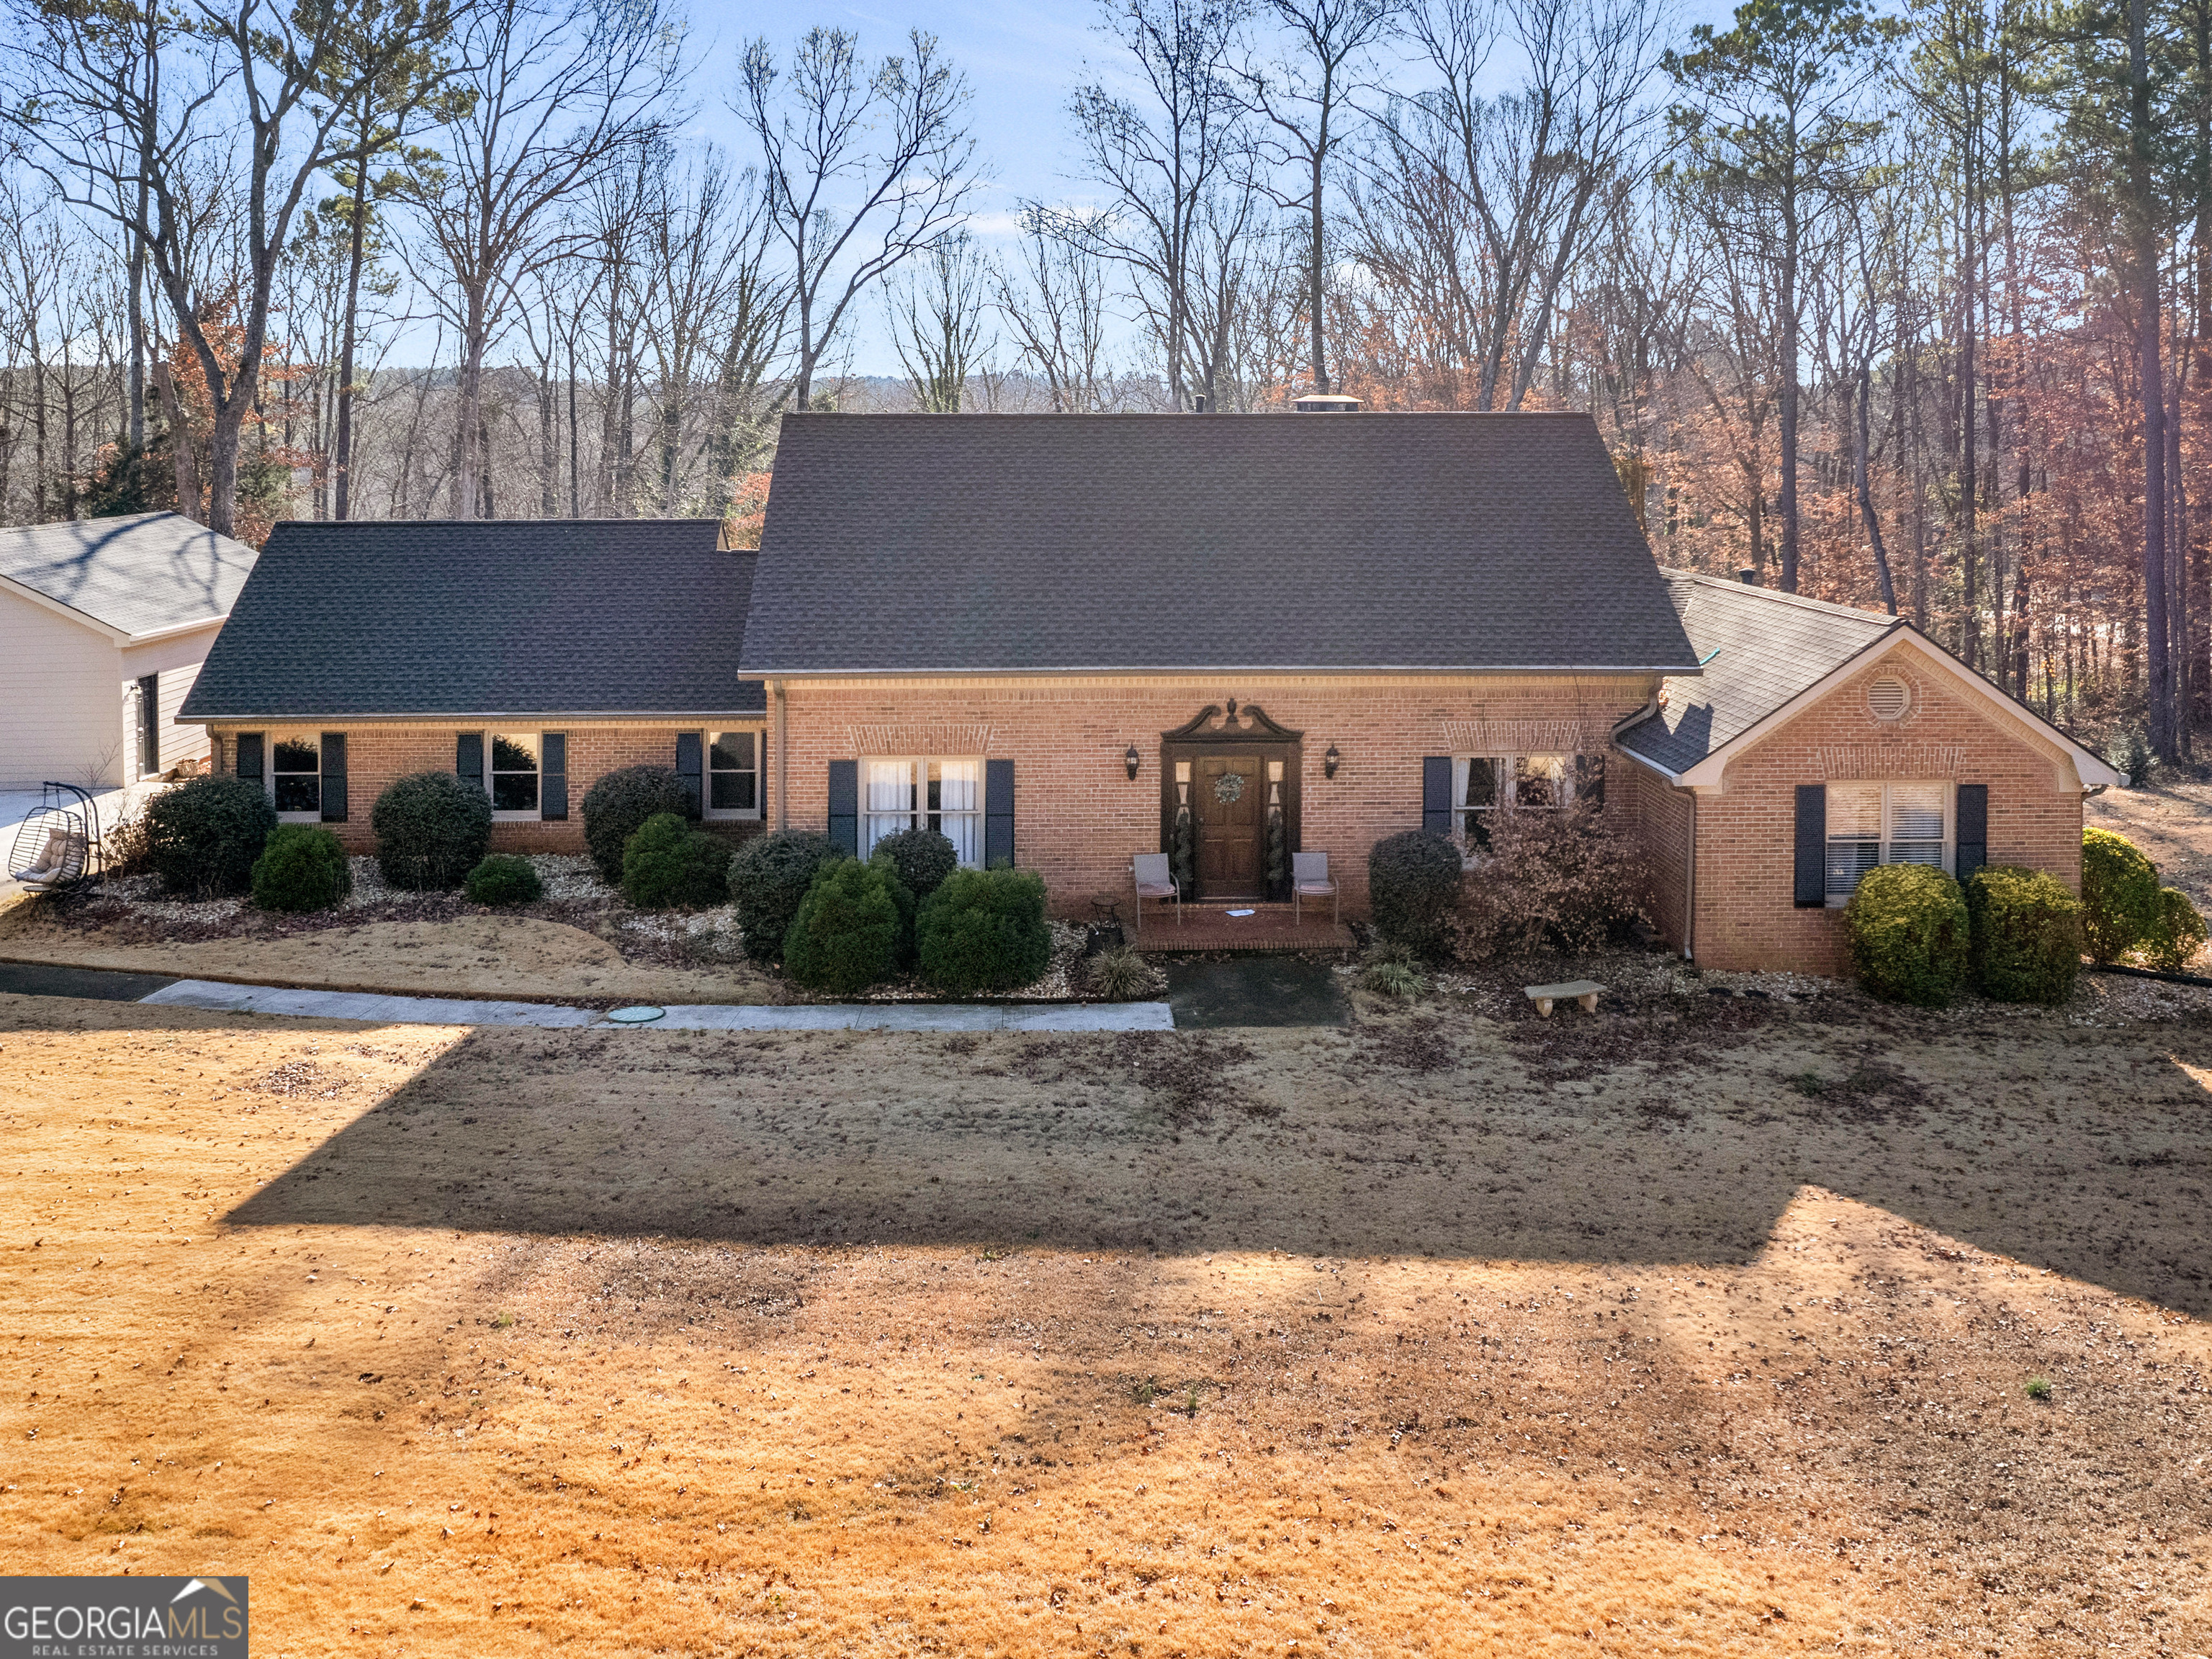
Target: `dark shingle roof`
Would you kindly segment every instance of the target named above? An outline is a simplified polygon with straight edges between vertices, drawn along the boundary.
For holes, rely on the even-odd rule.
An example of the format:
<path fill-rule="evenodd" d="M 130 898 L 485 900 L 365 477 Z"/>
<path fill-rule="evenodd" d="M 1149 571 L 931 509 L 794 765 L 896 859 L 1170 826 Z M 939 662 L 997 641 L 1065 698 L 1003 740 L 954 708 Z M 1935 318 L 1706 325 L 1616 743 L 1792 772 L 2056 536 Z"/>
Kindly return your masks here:
<path fill-rule="evenodd" d="M 253 550 L 175 513 L 162 512 L 0 530 L 0 574 L 107 625 L 134 635 L 220 619 L 229 611 L 257 559 Z"/>
<path fill-rule="evenodd" d="M 1694 660 L 1595 426 L 1586 416 L 1522 415 L 870 416 L 802 415 L 786 418 L 779 442 L 743 663 L 750 673 L 1110 668 L 1679 669 Z"/>
<path fill-rule="evenodd" d="M 1662 573 L 1692 644 L 1705 665 L 1698 678 L 1672 678 L 1664 683 L 1665 705 L 1654 714 L 1620 732 L 1616 740 L 1623 748 L 1677 776 L 1905 624 L 1898 618 L 1690 573 L 1668 570 Z"/>
<path fill-rule="evenodd" d="M 720 550 L 715 520 L 515 521 L 279 523 L 180 712 L 185 720 L 391 715 L 726 714 L 764 708 L 761 683 L 740 681 L 738 666 L 755 555 Z"/>

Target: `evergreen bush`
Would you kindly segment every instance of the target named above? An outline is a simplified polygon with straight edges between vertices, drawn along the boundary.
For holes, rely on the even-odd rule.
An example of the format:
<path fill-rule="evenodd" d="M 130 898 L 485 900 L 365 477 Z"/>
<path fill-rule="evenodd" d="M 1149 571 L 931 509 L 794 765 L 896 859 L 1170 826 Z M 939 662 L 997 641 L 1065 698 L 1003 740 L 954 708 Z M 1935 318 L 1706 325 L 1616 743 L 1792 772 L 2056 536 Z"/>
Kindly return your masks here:
<path fill-rule="evenodd" d="M 910 902 L 890 860 L 842 859 L 821 867 L 787 932 L 783 953 L 785 969 L 799 983 L 835 994 L 852 995 L 888 975 L 896 963 Z"/>
<path fill-rule="evenodd" d="M 1878 866 L 1863 876 L 1844 912 L 1852 962 L 1862 987 L 1881 1000 L 1935 1007 L 1946 1006 L 1966 975 L 1972 922 L 1960 885 L 1940 867 L 1902 862 Z"/>
<path fill-rule="evenodd" d="M 954 872 L 920 908 L 916 922 L 917 961 L 921 977 L 933 987 L 955 995 L 1015 989 L 1041 977 L 1050 959 L 1051 935 L 1045 917 L 1045 885 L 1041 877 L 1025 872 L 963 870 Z"/>
<path fill-rule="evenodd" d="M 456 888 L 486 854 L 493 821 L 490 799 L 483 789 L 449 772 L 427 771 L 400 778 L 377 798 L 371 812 L 380 871 L 385 881 L 393 887 L 419 890 Z"/>
<path fill-rule="evenodd" d="M 489 906 L 503 906 L 532 902 L 543 896 L 543 884 L 535 868 L 526 858 L 511 854 L 489 854 L 469 872 L 465 882 L 465 892 L 471 902 Z"/>
<path fill-rule="evenodd" d="M 728 898 L 727 872 L 733 854 L 729 843 L 713 835 L 690 827 L 680 814 L 665 811 L 650 816 L 626 843 L 622 870 L 622 890 L 629 902 L 639 908 L 695 908 L 720 904 Z"/>
<path fill-rule="evenodd" d="M 2159 922 L 2161 903 L 2156 866 L 2131 842 L 2116 833 L 2090 827 L 2083 832 L 2081 894 L 2083 933 L 2092 957 L 2100 963 L 2110 964 L 2152 935 Z"/>
<path fill-rule="evenodd" d="M 2011 866 L 1985 866 L 1973 872 L 1966 887 L 1971 927 L 1970 952 L 1974 980 L 1983 994 L 1997 1001 L 2063 1005 L 2072 994 L 2081 951 L 2081 903 L 2061 882 L 2048 874 Z"/>
<path fill-rule="evenodd" d="M 2136 953 L 2148 967 L 2166 972 L 2180 972 L 2204 945 L 2208 936 L 2206 921 L 2185 894 L 2174 888 L 2164 888 L 2159 893 L 2159 909 L 2149 931 L 2139 944 Z"/>
<path fill-rule="evenodd" d="M 1405 831 L 1376 842 L 1369 860 L 1370 904 L 1374 927 L 1386 942 L 1407 948 L 1425 962 L 1443 956 L 1462 880 L 1462 863 L 1459 849 L 1447 838 L 1421 831 Z"/>
<path fill-rule="evenodd" d="M 689 788 L 672 768 L 638 764 L 604 775 L 586 792 L 580 805 L 587 853 L 603 879 L 613 885 L 622 883 L 628 842 L 650 817 L 664 812 L 696 821 L 700 813 Z"/>
<path fill-rule="evenodd" d="M 349 866 L 343 848 L 331 831 L 318 825 L 281 824 L 268 834 L 264 850 L 251 868 L 252 900 L 258 908 L 279 912 L 302 913 L 330 909 L 352 890 Z"/>
<path fill-rule="evenodd" d="M 929 896 L 958 866 L 958 853 L 951 840 L 937 831 L 925 828 L 915 828 L 892 834 L 878 842 L 871 855 L 871 861 L 886 861 L 916 902 Z"/>
<path fill-rule="evenodd" d="M 731 861 L 726 872 L 729 896 L 734 903 L 747 955 L 757 962 L 778 960 L 791 925 L 822 866 L 847 857 L 827 836 L 814 831 L 785 830 L 758 837 L 744 845 Z"/>
<path fill-rule="evenodd" d="M 253 867 L 278 819 L 273 806 L 259 782 L 228 776 L 207 776 L 188 781 L 154 796 L 146 810 L 145 860 L 170 894 L 199 900 L 249 890 Z"/>

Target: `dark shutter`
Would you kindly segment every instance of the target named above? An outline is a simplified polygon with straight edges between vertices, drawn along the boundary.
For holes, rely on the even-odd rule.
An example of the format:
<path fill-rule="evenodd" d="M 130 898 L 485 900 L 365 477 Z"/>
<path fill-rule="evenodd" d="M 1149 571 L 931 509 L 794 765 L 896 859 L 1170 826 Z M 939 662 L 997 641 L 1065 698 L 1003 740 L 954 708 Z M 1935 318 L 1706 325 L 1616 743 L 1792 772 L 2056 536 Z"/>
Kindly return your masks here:
<path fill-rule="evenodd" d="M 984 815 L 984 865 L 987 869 L 1013 868 L 1015 858 L 1015 763 L 1011 759 L 988 759 L 985 763 Z"/>
<path fill-rule="evenodd" d="M 859 840 L 858 806 L 858 763 L 856 760 L 831 760 L 828 768 L 828 836 L 835 845 L 848 854 L 857 856 Z"/>
<path fill-rule="evenodd" d="M 264 735 L 258 732 L 246 732 L 237 735 L 235 776 L 260 784 L 264 781 Z"/>
<path fill-rule="evenodd" d="M 1422 829 L 1425 833 L 1448 837 L 1451 835 L 1451 799 L 1452 761 L 1449 756 L 1424 757 L 1422 763 Z"/>
<path fill-rule="evenodd" d="M 483 733 L 477 732 L 465 732 L 458 734 L 456 751 L 456 774 L 463 781 L 482 789 L 486 788 L 484 743 Z"/>
<path fill-rule="evenodd" d="M 346 735 L 343 732 L 324 732 L 320 739 L 320 817 L 325 823 L 345 823 L 348 817 L 348 798 Z"/>
<path fill-rule="evenodd" d="M 1605 805 L 1607 761 L 1603 754 L 1586 754 L 1575 757 L 1577 802 L 1594 811 L 1601 811 Z"/>
<path fill-rule="evenodd" d="M 1826 902 L 1826 830 L 1825 785 L 1800 785 L 1796 791 L 1795 865 L 1794 902 L 1796 908 L 1819 908 Z"/>
<path fill-rule="evenodd" d="M 1963 884 L 1988 861 L 1987 842 L 1988 786 L 1961 784 L 1955 787 L 1955 849 L 1954 871 L 1957 879 Z"/>
<path fill-rule="evenodd" d="M 547 821 L 565 821 L 568 815 L 568 793 L 565 761 L 565 734 L 559 732 L 541 733 L 541 818 Z"/>
<path fill-rule="evenodd" d="M 677 733 L 675 769 L 689 798 L 688 816 L 696 818 L 702 817 L 702 742 L 701 734 L 695 731 Z"/>

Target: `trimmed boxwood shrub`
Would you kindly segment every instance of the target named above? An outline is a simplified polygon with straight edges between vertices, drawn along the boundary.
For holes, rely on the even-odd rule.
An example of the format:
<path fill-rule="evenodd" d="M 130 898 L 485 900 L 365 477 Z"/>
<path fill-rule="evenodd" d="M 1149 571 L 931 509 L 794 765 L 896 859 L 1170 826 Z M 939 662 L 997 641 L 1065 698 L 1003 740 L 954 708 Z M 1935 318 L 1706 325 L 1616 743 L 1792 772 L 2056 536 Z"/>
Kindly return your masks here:
<path fill-rule="evenodd" d="M 2175 888 L 2160 889 L 2158 914 L 2148 935 L 2140 942 L 2136 951 L 2148 966 L 2166 972 L 2179 972 L 2205 944 L 2208 935 L 2206 921 L 2185 894 Z"/>
<path fill-rule="evenodd" d="M 263 853 L 252 866 L 251 888 L 253 904 L 264 909 L 294 913 L 318 911 L 331 908 L 352 889 L 346 853 L 332 831 L 317 825 L 279 825 L 268 835 Z"/>
<path fill-rule="evenodd" d="M 895 965 L 910 902 L 889 861 L 843 860 L 822 866 L 785 938 L 783 957 L 786 971 L 803 986 L 848 996 L 886 976 Z"/>
<path fill-rule="evenodd" d="M 917 902 L 928 896 L 958 867 L 958 852 L 949 838 L 928 828 L 916 828 L 890 835 L 877 842 L 870 860 L 888 861 L 900 880 Z"/>
<path fill-rule="evenodd" d="M 2161 902 L 2156 869 L 2145 854 L 2124 837 L 2102 829 L 2088 828 L 2083 833 L 2081 899 L 2083 932 L 2091 955 L 2097 963 L 2110 964 L 2151 935 L 2160 921 Z"/>
<path fill-rule="evenodd" d="M 2046 873 L 2011 866 L 1987 866 L 1975 871 L 1965 887 L 1971 922 L 1970 954 L 1974 979 L 1983 994 L 1998 1001 L 2063 1005 L 2072 994 L 2081 957 L 2081 903 L 2059 880 Z"/>
<path fill-rule="evenodd" d="M 652 816 L 668 812 L 695 822 L 700 815 L 690 791 L 672 768 L 639 764 L 605 775 L 586 793 L 580 805 L 587 852 L 602 878 L 612 885 L 623 882 L 628 842 Z"/>
<path fill-rule="evenodd" d="M 543 896 L 543 884 L 534 866 L 526 858 L 512 854 L 489 854 L 470 871 L 464 884 L 465 894 L 470 902 L 488 906 L 501 906 L 532 902 Z"/>
<path fill-rule="evenodd" d="M 377 798 L 371 812 L 380 871 L 385 881 L 395 887 L 418 890 L 454 889 L 486 854 L 493 819 L 489 798 L 483 789 L 448 772 L 428 771 L 401 777 Z"/>
<path fill-rule="evenodd" d="M 1960 884 L 1940 867 L 1903 862 L 1879 866 L 1863 876 L 1844 912 L 1853 965 L 1863 988 L 1884 1000 L 1938 1007 L 1947 1005 L 1966 975 L 1972 921 Z"/>
<path fill-rule="evenodd" d="M 762 836 L 746 843 L 731 861 L 727 872 L 728 894 L 734 903 L 747 954 L 755 961 L 771 962 L 779 959 L 788 930 L 822 866 L 847 857 L 827 836 L 814 831 L 787 830 Z"/>
<path fill-rule="evenodd" d="M 207 898 L 244 891 L 251 886 L 253 866 L 278 820 L 273 806 L 259 782 L 228 776 L 208 776 L 188 781 L 154 796 L 146 810 L 145 855 L 147 865 L 160 876 L 167 891 L 181 896 Z"/>
<path fill-rule="evenodd" d="M 1421 831 L 1405 831 L 1376 842 L 1370 852 L 1369 873 L 1370 911 L 1375 928 L 1386 942 L 1406 948 L 1425 960 L 1443 955 L 1463 873 L 1459 849 L 1449 839 Z"/>
<path fill-rule="evenodd" d="M 684 817 L 673 812 L 654 814 L 630 837 L 624 852 L 621 884 L 626 899 L 637 908 L 700 907 L 723 903 L 728 896 L 726 875 L 732 852 L 727 842 L 707 832 L 691 829 Z"/>
<path fill-rule="evenodd" d="M 955 996 L 1014 989 L 1042 976 L 1050 959 L 1051 935 L 1044 914 L 1045 884 L 1039 875 L 1007 870 L 961 870 L 951 876 L 920 907 L 915 925 L 917 964 L 924 981 Z"/>

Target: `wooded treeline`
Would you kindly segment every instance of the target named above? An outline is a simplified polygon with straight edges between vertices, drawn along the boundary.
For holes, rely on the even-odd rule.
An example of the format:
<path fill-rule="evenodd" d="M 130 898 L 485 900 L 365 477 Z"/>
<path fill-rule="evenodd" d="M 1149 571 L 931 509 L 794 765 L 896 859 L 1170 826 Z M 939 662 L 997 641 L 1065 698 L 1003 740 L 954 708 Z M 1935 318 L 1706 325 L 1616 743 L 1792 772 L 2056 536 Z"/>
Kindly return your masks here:
<path fill-rule="evenodd" d="M 971 133 L 969 86 L 939 43 L 919 33 L 882 52 L 835 28 L 707 59 L 665 0 L 360 0 L 158 9 L 138 0 L 0 0 L 9 22 L 0 222 L 0 512 L 12 523 L 171 505 L 255 540 L 276 517 L 719 515 L 754 525 L 787 409 L 1274 410 L 1316 389 L 1390 410 L 1584 409 L 1595 415 L 1662 561 L 1907 615 L 2007 690 L 2099 739 L 2179 760 L 2212 716 L 2212 518 L 2196 506 L 2212 454 L 2212 0 L 1747 0 L 1728 23 L 1687 29 L 1657 0 L 1107 0 L 1095 80 L 1068 93 L 1069 192 L 977 226 L 991 172 Z M 904 386 L 852 376 L 850 345 L 862 325 L 895 346 Z M 736 155 L 684 137 L 711 94 L 746 137 Z"/>

